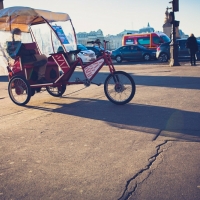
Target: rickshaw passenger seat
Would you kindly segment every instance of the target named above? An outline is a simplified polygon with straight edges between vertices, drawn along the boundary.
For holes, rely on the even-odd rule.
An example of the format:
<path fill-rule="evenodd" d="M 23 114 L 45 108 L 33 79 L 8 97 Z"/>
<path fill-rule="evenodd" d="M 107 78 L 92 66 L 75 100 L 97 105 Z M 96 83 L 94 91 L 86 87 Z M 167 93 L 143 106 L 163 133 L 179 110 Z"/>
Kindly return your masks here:
<path fill-rule="evenodd" d="M 35 42 L 31 43 L 23 43 L 23 44 L 25 48 L 25 49 L 30 50 L 31 50 L 31 49 L 36 51 L 36 54 L 40 54 L 39 53 L 37 46 Z"/>
<path fill-rule="evenodd" d="M 45 60 L 39 60 L 41 61 L 37 61 L 32 64 L 26 64 L 22 65 L 26 68 L 39 67 L 40 67 L 46 64 L 48 62 Z M 23 43 L 23 44 L 25 48 L 25 49 L 30 50 L 35 50 L 35 54 L 39 54 L 39 52 L 37 46 L 35 42 L 31 43 Z"/>

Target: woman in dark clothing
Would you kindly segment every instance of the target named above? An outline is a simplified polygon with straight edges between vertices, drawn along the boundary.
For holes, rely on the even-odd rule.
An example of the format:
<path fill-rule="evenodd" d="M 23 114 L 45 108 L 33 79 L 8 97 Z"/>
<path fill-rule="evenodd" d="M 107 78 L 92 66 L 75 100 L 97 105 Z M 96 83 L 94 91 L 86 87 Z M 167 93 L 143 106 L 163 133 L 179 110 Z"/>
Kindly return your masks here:
<path fill-rule="evenodd" d="M 198 51 L 198 46 L 196 38 L 194 35 L 195 34 L 191 34 L 189 38 L 187 39 L 186 46 L 189 50 L 190 52 L 190 57 L 191 67 L 192 65 L 196 66 L 196 60 L 195 56 L 197 51 Z"/>

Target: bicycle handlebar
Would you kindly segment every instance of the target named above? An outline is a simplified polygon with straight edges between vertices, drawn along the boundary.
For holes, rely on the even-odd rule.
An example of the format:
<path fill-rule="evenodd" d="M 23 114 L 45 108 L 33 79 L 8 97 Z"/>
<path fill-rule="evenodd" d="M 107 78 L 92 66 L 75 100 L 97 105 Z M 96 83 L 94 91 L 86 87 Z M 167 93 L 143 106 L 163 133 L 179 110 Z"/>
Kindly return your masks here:
<path fill-rule="evenodd" d="M 100 40 L 98 39 L 94 41 L 89 41 L 86 43 L 91 44 L 101 44 Z M 104 43 L 108 43 L 110 41 L 103 40 Z"/>
<path fill-rule="evenodd" d="M 87 44 L 94 44 L 94 41 L 88 41 Z"/>
<path fill-rule="evenodd" d="M 97 44 L 100 48 L 101 43 L 99 39 L 94 40 L 96 41 L 88 41 L 87 44 Z M 110 41 L 103 40 L 104 44 L 104 49 L 106 49 L 106 44 Z"/>
<path fill-rule="evenodd" d="M 103 40 L 104 43 L 108 43 L 110 41 Z"/>
<path fill-rule="evenodd" d="M 100 45 L 101 43 L 99 39 L 94 40 L 96 41 L 89 41 L 86 43 L 90 44 L 88 43 L 92 44 L 96 44 Z"/>
<path fill-rule="evenodd" d="M 72 50 L 67 53 L 71 54 L 75 54 L 75 55 L 79 53 L 81 50 L 79 49 L 75 50 Z"/>

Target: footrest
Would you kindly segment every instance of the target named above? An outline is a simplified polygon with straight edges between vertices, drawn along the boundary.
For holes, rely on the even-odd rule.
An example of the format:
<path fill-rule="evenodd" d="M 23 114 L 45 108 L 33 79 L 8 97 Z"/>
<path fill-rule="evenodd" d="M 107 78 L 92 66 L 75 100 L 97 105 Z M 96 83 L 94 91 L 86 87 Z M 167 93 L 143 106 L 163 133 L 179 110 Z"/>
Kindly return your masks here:
<path fill-rule="evenodd" d="M 98 86 L 99 86 L 103 83 L 96 83 L 92 82 L 90 83 Z"/>

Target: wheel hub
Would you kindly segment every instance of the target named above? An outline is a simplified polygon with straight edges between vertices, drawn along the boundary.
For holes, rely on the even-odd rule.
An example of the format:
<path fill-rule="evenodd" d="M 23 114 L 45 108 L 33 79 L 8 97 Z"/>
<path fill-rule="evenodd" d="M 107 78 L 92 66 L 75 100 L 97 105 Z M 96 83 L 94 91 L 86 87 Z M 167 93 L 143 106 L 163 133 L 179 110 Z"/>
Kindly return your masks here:
<path fill-rule="evenodd" d="M 86 79 L 83 81 L 85 86 L 88 87 L 90 86 L 91 82 L 89 79 Z"/>
<path fill-rule="evenodd" d="M 118 93 L 120 93 L 124 91 L 124 87 L 121 83 L 117 83 L 116 85 L 115 83 L 115 91 Z"/>
<path fill-rule="evenodd" d="M 15 91 L 17 95 L 20 95 L 24 93 L 24 91 L 23 87 L 19 86 L 17 86 L 16 88 L 15 86 Z"/>

